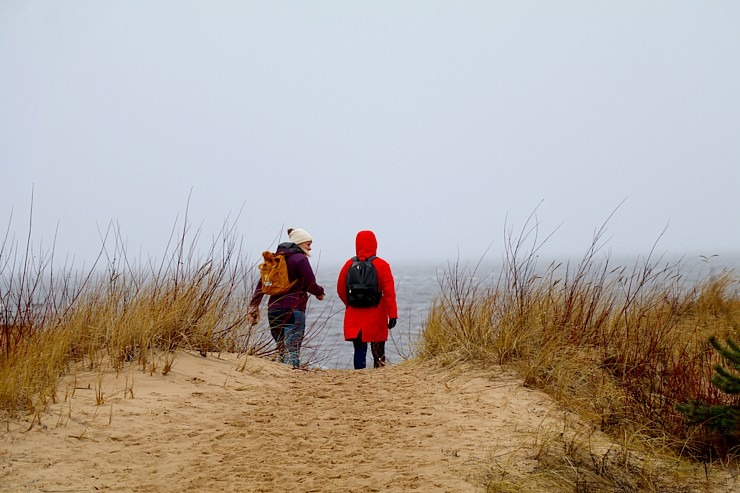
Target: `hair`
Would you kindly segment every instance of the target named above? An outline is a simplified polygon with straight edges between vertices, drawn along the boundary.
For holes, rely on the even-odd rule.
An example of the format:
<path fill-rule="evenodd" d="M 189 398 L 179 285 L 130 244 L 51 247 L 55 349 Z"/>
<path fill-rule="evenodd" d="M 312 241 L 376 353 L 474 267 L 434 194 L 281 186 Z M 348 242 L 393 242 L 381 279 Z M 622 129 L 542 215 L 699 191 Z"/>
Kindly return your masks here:
<path fill-rule="evenodd" d="M 294 232 L 294 228 L 289 228 L 287 229 L 287 233 L 289 236 L 292 232 L 293 230 Z"/>

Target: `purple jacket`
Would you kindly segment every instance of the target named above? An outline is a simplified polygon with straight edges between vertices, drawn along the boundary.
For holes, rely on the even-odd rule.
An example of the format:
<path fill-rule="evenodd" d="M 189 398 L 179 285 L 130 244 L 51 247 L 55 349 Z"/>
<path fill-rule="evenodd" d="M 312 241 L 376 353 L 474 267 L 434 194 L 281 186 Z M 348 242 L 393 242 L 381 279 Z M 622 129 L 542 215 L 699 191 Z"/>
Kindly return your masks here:
<path fill-rule="evenodd" d="M 305 311 L 309 294 L 319 297 L 324 294 L 324 289 L 317 283 L 308 258 L 300 247 L 293 243 L 287 242 L 280 244 L 277 249 L 277 253 L 285 253 L 289 279 L 297 281 L 286 294 L 270 296 L 268 300 L 268 310 L 277 309 L 289 309 Z M 262 283 L 260 278 L 250 302 L 250 306 L 259 306 L 264 295 L 262 291 Z"/>

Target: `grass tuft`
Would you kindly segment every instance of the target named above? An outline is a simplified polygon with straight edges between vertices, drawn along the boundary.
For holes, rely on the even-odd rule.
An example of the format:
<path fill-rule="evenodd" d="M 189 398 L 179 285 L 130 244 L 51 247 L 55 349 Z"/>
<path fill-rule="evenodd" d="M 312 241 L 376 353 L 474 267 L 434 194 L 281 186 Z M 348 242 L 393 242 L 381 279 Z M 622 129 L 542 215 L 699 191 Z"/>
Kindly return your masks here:
<path fill-rule="evenodd" d="M 197 233 L 190 239 L 187 224 L 177 238 L 174 234 L 161 265 L 150 262 L 139 266 L 131 262 L 116 231 L 111 228 L 95 266 L 84 276 L 76 276 L 71 269 L 63 269 L 60 276 L 53 269 L 53 254 L 34 253 L 29 240 L 24 247 L 6 237 L 0 248 L 0 409 L 6 417 L 28 412 L 39 416 L 49 402 L 57 399 L 57 383 L 60 376 L 78 368 L 122 371 L 126 362 L 136 361 L 142 371 L 169 373 L 173 367 L 177 350 L 197 350 L 204 356 L 211 352 L 227 351 L 265 355 L 272 349 L 265 334 L 246 321 L 248 299 L 253 287 L 252 266 L 245 264 L 232 227 L 226 224 L 203 259 L 196 255 Z M 98 405 L 105 404 L 102 382 L 95 390 Z M 134 396 L 133 379 L 127 393 Z"/>
<path fill-rule="evenodd" d="M 507 236 L 502 271 L 494 273 L 481 272 L 480 264 L 471 269 L 452 264 L 440 277 L 440 294 L 432 307 L 418 345 L 418 356 L 446 364 L 511 365 L 523 376 L 525 385 L 544 390 L 570 410 L 578 413 L 601 430 L 616 438 L 631 437 L 619 454 L 646 451 L 708 461 L 733 459 L 737 444 L 726 443 L 724 439 L 688 425 L 675 406 L 695 399 L 706 403 L 729 403 L 730 398 L 711 386 L 712 368 L 718 358 L 708 345 L 709 336 L 737 338 L 740 321 L 740 293 L 738 280 L 732 271 L 721 271 L 694 282 L 686 281 L 681 262 L 667 263 L 650 255 L 629 267 L 614 265 L 608 255 L 601 255 L 601 228 L 581 261 L 538 266 L 540 246 L 533 231 L 523 230 L 519 237 Z M 601 462 L 605 471 L 615 468 L 614 454 L 596 459 L 572 457 L 562 468 L 581 471 L 575 476 L 558 471 L 578 491 L 596 491 L 602 488 L 598 480 L 584 476 L 577 463 Z M 603 491 L 634 491 L 651 482 L 651 476 L 623 488 L 618 478 L 610 480 Z M 515 491 L 504 483 L 498 491 Z"/>

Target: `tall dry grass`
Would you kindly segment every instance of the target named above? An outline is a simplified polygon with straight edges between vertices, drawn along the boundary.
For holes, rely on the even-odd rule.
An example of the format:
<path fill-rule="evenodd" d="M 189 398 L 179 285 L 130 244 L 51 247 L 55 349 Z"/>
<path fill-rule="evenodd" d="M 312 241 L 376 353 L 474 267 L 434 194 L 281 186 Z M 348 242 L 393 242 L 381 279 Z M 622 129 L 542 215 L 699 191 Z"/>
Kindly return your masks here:
<path fill-rule="evenodd" d="M 266 355 L 273 349 L 263 331 L 259 332 L 246 321 L 247 305 L 253 286 L 252 266 L 247 263 L 232 226 L 225 224 L 206 253 L 200 256 L 197 249 L 199 231 L 190 232 L 187 217 L 181 231 L 174 228 L 162 261 L 134 262 L 128 257 L 118 229 L 111 227 L 105 237 L 98 262 L 84 275 L 76 277 L 71 268 L 54 269 L 54 255 L 32 250 L 30 236 L 23 244 L 6 235 L 0 247 L 0 407 L 5 416 L 26 412 L 39 414 L 50 400 L 56 399 L 57 381 L 75 363 L 91 368 L 120 370 L 125 362 L 136 361 L 143 371 L 168 373 L 178 349 L 199 350 L 204 356 L 210 351 L 235 351 Z"/>
<path fill-rule="evenodd" d="M 711 403 L 739 404 L 736 398 L 719 393 L 710 383 L 713 365 L 719 358 L 707 343 L 709 336 L 738 338 L 740 323 L 740 291 L 737 277 L 729 270 L 690 281 L 682 272 L 682 262 L 667 263 L 651 254 L 631 266 L 614 265 L 601 248 L 602 227 L 580 262 L 538 266 L 538 252 L 544 242 L 537 242 L 535 228 L 525 229 L 517 236 L 507 234 L 502 271 L 492 274 L 481 272 L 480 264 L 468 270 L 458 264 L 451 265 L 440 278 L 441 294 L 431 309 L 419 345 L 419 356 L 451 365 L 469 361 L 482 365 L 512 365 L 522 374 L 526 385 L 542 389 L 614 437 L 627 438 L 656 452 L 676 453 L 701 459 L 730 458 L 737 454 L 737 444 L 726 442 L 725 437 L 711 436 L 703 428 L 690 428 L 675 406 L 693 399 Z"/>

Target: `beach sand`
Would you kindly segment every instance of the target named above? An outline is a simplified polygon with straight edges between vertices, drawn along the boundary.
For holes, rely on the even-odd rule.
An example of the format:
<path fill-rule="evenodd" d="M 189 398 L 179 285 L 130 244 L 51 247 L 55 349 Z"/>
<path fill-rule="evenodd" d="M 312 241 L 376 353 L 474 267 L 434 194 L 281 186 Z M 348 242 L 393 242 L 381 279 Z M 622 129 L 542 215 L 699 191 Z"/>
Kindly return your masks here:
<path fill-rule="evenodd" d="M 172 370 L 165 376 L 160 371 L 149 373 L 134 365 L 119 373 L 81 372 L 65 377 L 58 391 L 57 400 L 30 430 L 31 418 L 3 423 L 0 451 L 0 490 L 5 491 L 123 491 L 146 492 L 175 491 L 302 492 L 481 492 L 485 475 L 501 473 L 490 469 L 493 460 L 512 472 L 535 471 L 537 442 L 546 430 L 562 431 L 564 413 L 543 393 L 525 388 L 517 376 L 503 370 L 454 372 L 422 364 L 404 364 L 376 370 L 296 370 L 256 357 L 209 354 L 207 358 L 184 352 L 177 354 Z"/>

